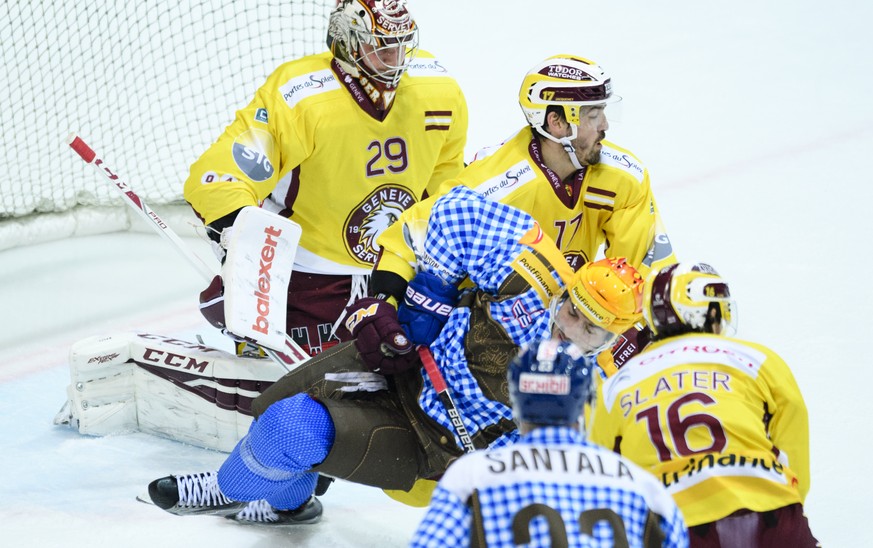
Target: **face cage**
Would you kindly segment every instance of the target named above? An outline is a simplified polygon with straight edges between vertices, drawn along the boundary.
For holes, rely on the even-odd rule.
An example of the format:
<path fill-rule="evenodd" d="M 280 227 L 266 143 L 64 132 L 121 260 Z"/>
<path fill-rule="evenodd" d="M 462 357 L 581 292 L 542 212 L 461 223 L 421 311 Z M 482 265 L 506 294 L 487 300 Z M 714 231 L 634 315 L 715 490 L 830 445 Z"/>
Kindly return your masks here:
<path fill-rule="evenodd" d="M 584 348 L 570 338 L 562 328 L 557 323 L 557 315 L 562 306 L 569 298 L 569 294 L 566 290 L 561 296 L 554 297 L 550 300 L 549 309 L 550 314 L 549 321 L 549 332 L 552 333 L 557 329 L 565 339 L 572 343 L 586 356 L 595 356 L 599 354 L 603 351 L 613 346 L 619 335 L 608 330 L 594 323 L 571 302 L 569 306 L 573 306 L 579 316 L 582 317 L 597 329 L 601 330 L 608 334 L 608 338 L 600 345 L 596 347 Z"/>
<path fill-rule="evenodd" d="M 357 44 L 357 55 L 353 60 L 360 73 L 390 88 L 395 88 L 408 67 L 415 57 L 418 47 L 418 27 L 403 35 L 377 36 L 370 33 L 352 31 L 352 42 Z M 396 64 L 384 61 L 396 57 L 400 63 Z M 378 69 L 371 67 L 372 62 L 383 66 Z M 368 46 L 373 49 L 367 53 L 363 51 L 364 46 Z M 392 50 L 401 50 L 399 54 L 395 54 Z"/>

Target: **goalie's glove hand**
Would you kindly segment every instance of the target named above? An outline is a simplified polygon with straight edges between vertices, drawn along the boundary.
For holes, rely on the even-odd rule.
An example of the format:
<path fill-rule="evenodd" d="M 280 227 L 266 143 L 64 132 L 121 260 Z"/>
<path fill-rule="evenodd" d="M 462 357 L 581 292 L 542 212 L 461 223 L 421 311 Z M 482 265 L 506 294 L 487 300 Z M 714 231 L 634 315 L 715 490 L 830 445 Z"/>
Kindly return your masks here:
<path fill-rule="evenodd" d="M 199 297 L 200 303 L 200 311 L 204 318 L 212 325 L 217 328 L 225 335 L 232 339 L 236 344 L 238 355 L 249 355 L 258 351 L 255 342 L 247 338 L 236 335 L 227 330 L 224 309 L 224 302 L 225 304 L 223 281 L 220 275 L 216 275 L 212 280 L 207 288 L 201 292 Z M 252 345 L 255 349 L 247 348 Z"/>
<path fill-rule="evenodd" d="M 224 331 L 226 327 L 226 323 L 224 309 L 224 289 L 222 279 L 220 275 L 216 275 L 212 280 L 207 288 L 202 291 L 199 296 L 200 306 L 200 312 L 209 323 L 215 327 Z"/>
<path fill-rule="evenodd" d="M 418 363 L 418 355 L 397 319 L 397 311 L 392 305 L 381 299 L 367 297 L 358 300 L 346 309 L 345 325 L 355 339 L 355 345 L 364 363 L 371 371 L 387 375 L 405 371 Z"/>
<path fill-rule="evenodd" d="M 445 281 L 441 278 L 428 272 L 421 271 L 410 281 L 406 289 L 403 303 L 398 308 L 398 320 L 407 333 L 414 344 L 428 346 L 436 339 L 448 319 L 451 312 L 455 307 L 460 292 L 456 286 Z"/>

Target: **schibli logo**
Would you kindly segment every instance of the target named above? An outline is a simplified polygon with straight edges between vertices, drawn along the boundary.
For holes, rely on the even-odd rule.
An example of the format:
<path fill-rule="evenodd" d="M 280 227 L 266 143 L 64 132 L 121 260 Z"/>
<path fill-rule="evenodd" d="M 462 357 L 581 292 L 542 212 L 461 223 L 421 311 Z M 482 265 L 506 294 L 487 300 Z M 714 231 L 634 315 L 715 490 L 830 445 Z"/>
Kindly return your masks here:
<path fill-rule="evenodd" d="M 275 238 L 279 238 L 283 230 L 270 226 L 263 229 L 266 236 L 261 252 L 260 266 L 258 276 L 257 289 L 253 292 L 257 299 L 256 308 L 257 317 L 251 328 L 265 335 L 269 335 L 269 321 L 267 317 L 270 311 L 270 298 L 271 280 L 270 271 L 273 264 L 278 243 Z"/>
<path fill-rule="evenodd" d="M 416 305 L 420 308 L 430 311 L 437 315 L 446 317 L 450 314 L 454 307 L 450 305 L 438 302 L 423 294 L 416 291 L 411 287 L 407 285 L 406 292 L 406 298 L 407 302 Z"/>
<path fill-rule="evenodd" d="M 564 375 L 545 375 L 541 374 L 521 373 L 519 380 L 519 390 L 521 393 L 534 394 L 557 395 L 567 395 L 570 391 L 570 381 L 568 376 Z"/>

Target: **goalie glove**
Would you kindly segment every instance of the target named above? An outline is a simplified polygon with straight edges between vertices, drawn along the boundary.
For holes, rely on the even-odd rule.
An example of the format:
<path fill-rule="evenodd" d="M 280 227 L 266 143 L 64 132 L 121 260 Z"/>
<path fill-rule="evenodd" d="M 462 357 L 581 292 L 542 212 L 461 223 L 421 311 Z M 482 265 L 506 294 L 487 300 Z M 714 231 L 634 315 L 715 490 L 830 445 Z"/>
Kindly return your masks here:
<path fill-rule="evenodd" d="M 392 305 L 381 299 L 367 297 L 358 300 L 346 309 L 345 325 L 355 339 L 355 345 L 366 367 L 372 371 L 383 374 L 395 374 L 411 368 L 417 361 L 417 353 L 397 319 L 397 312 Z"/>
<path fill-rule="evenodd" d="M 457 287 L 430 273 L 421 271 L 410 281 L 406 289 L 403 303 L 398 307 L 398 320 L 407 333 L 414 344 L 428 346 L 436 339 L 455 307 L 460 292 Z"/>
<path fill-rule="evenodd" d="M 224 288 L 222 279 L 220 275 L 216 275 L 212 280 L 206 289 L 199 294 L 200 308 L 200 312 L 209 323 L 220 330 L 226 329 L 226 323 L 224 309 Z"/>
<path fill-rule="evenodd" d="M 207 287 L 199 295 L 201 313 L 208 322 L 234 341 L 237 356 L 245 357 L 262 358 L 266 357 L 264 350 L 248 339 L 236 335 L 227 330 L 224 308 L 225 301 L 223 280 L 220 275 L 216 275 Z"/>

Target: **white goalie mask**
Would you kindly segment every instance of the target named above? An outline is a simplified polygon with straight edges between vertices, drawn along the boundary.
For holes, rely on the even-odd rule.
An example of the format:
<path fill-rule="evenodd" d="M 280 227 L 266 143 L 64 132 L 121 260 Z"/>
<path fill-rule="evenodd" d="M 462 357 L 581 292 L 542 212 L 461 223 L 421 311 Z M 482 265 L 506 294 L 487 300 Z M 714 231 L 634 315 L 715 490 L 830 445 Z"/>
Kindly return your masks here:
<path fill-rule="evenodd" d="M 405 0 L 343 0 L 330 17 L 327 38 L 327 44 L 337 62 L 350 74 L 356 77 L 365 76 L 389 90 L 396 88 L 404 72 L 414 57 L 418 47 L 418 27 L 407 9 Z"/>

